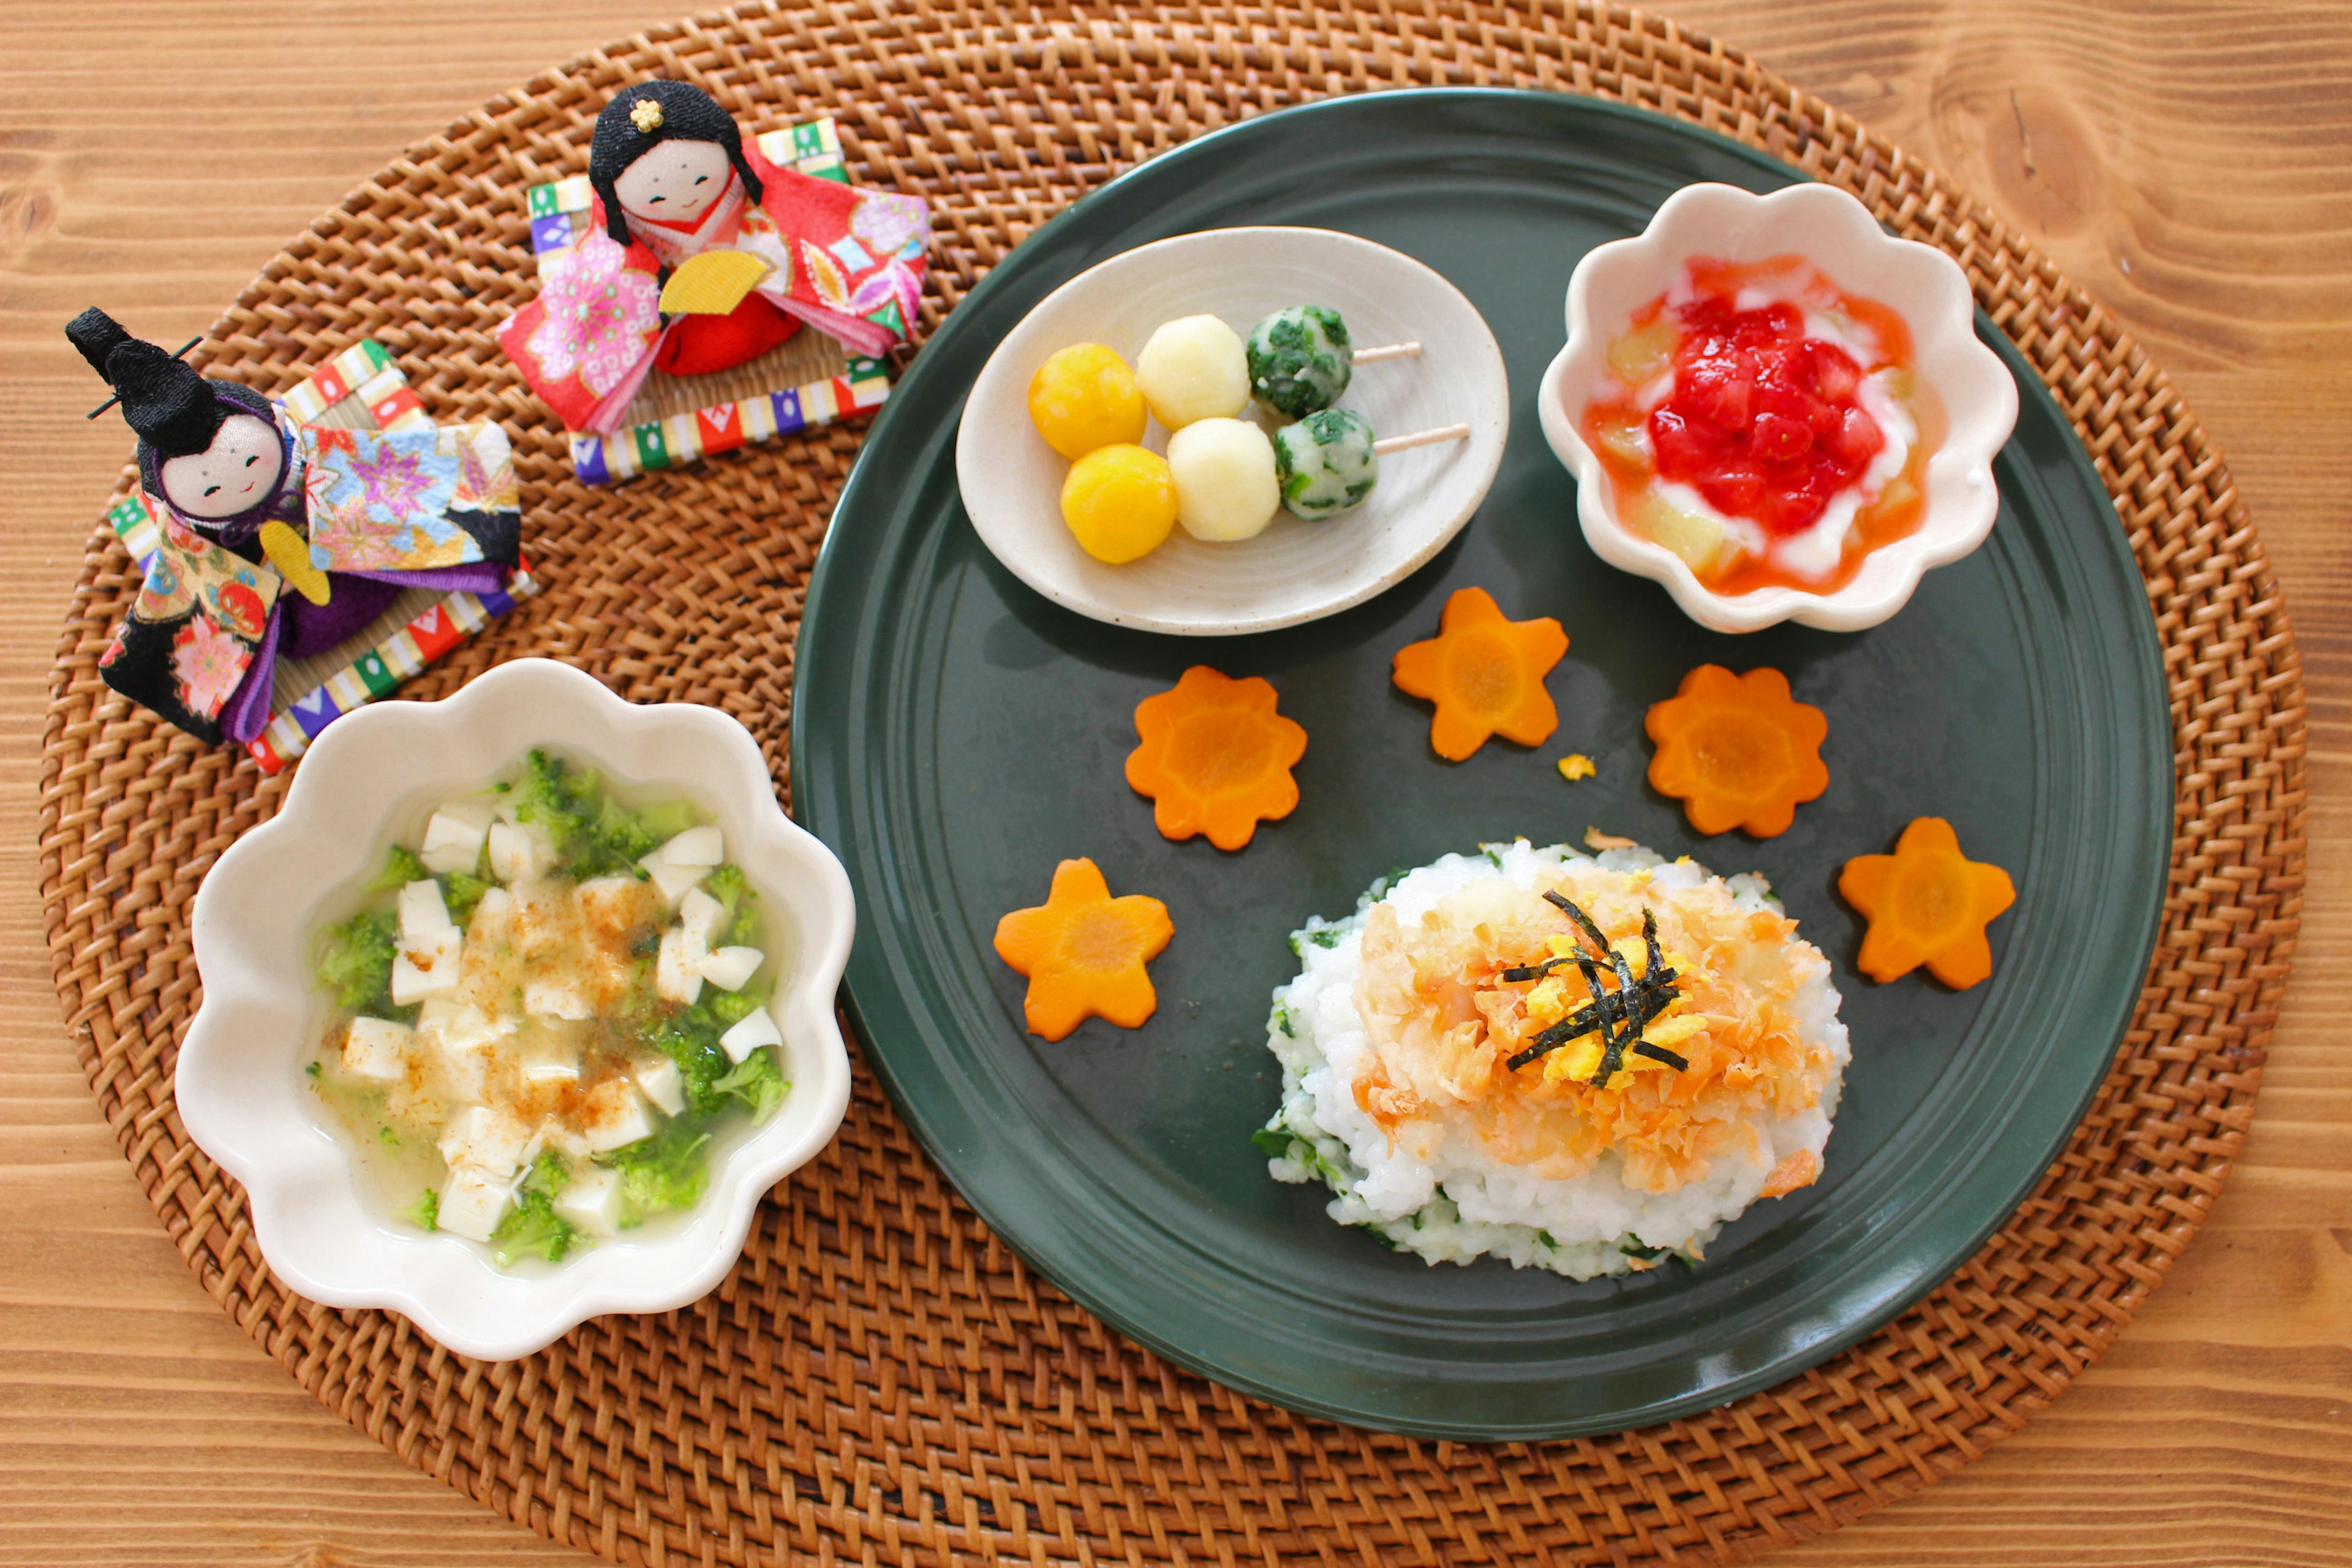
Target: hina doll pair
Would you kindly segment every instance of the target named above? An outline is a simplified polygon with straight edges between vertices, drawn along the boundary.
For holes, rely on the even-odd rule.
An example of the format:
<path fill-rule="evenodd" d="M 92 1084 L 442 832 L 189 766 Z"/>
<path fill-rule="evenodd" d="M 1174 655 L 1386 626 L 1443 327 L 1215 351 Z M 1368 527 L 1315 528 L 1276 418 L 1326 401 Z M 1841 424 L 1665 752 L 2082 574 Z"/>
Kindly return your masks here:
<path fill-rule="evenodd" d="M 157 524 L 141 592 L 100 666 L 108 685 L 205 741 L 252 743 L 273 719 L 281 667 L 341 647 L 384 622 L 394 597 L 412 587 L 490 596 L 529 591 L 521 572 L 520 495 L 509 437 L 492 422 L 437 427 L 413 415 L 392 428 L 355 428 L 297 416 L 280 401 L 232 383 L 212 380 L 93 308 L 68 324 L 67 335 L 108 383 L 136 436 L 143 508 Z M 568 431 L 612 429 L 651 375 L 695 376 L 742 366 L 811 328 L 863 356 L 904 339 L 916 312 L 929 235 L 929 210 L 920 199 L 854 188 L 772 163 L 709 96 L 681 82 L 655 81 L 623 89 L 600 115 L 592 142 L 590 231 L 541 273 L 541 293 L 500 330 L 501 346 Z"/>

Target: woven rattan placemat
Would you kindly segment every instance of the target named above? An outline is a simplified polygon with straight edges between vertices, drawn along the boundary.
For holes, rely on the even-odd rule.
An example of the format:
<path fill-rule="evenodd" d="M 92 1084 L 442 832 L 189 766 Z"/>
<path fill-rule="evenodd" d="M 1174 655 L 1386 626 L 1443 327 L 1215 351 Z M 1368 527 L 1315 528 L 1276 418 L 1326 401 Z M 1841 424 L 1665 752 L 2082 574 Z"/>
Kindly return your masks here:
<path fill-rule="evenodd" d="M 1720 130 L 1855 192 L 1897 229 L 1958 256 L 1984 305 L 2033 362 L 2089 445 L 2143 568 L 2165 647 L 2178 752 L 2178 826 L 2164 932 L 2117 1065 L 2065 1152 L 2008 1225 L 1930 1299 L 1867 1342 L 1801 1378 L 1706 1415 L 1612 1438 L 1496 1448 L 1389 1437 L 1309 1421 L 1229 1394 L 1119 1340 L 1023 1268 L 943 1184 L 866 1077 L 831 1150 L 778 1189 L 729 1281 L 689 1310 L 589 1323 L 541 1355 L 503 1366 L 457 1361 L 388 1314 L 327 1310 L 290 1297 L 265 1270 L 237 1189 L 190 1144 L 172 1106 L 173 1048 L 199 999 L 186 923 L 196 884 L 225 845 L 274 811 L 285 787 L 232 752 L 203 748 L 106 692 L 95 664 L 137 584 L 110 531 L 96 529 L 53 672 L 40 810 L 46 912 L 57 985 L 92 1085 L 140 1179 L 206 1289 L 311 1392 L 409 1461 L 532 1528 L 627 1562 L 865 1561 L 1560 1563 L 1733 1559 L 1818 1531 L 1958 1467 L 2049 1401 L 2114 1339 L 2196 1230 L 2242 1141 L 2297 922 L 2303 863 L 2305 719 L 2295 652 L 2274 580 L 2221 462 L 2171 387 L 2106 314 L 1991 214 L 1912 159 L 1720 47 L 1636 15 L 1427 4 L 1094 10 L 821 2 L 669 27 L 543 75 L 403 157 L 291 244 L 221 320 L 201 353 L 208 370 L 273 387 L 365 335 L 392 347 L 436 418 L 499 417 L 515 435 L 541 595 L 416 680 L 407 695 L 441 696 L 493 661 L 530 651 L 573 659 L 635 700 L 713 702 L 752 727 L 783 784 L 793 637 L 811 556 L 860 436 L 837 426 L 600 491 L 573 482 L 561 441 L 490 336 L 534 287 L 522 191 L 583 167 L 592 118 L 614 88 L 651 73 L 699 81 L 751 124 L 836 115 L 855 180 L 927 193 L 940 218 L 926 327 L 1039 222 L 1117 172 L 1202 130 L 1327 92 L 1439 84 L 1514 85 L 1614 97 Z"/>

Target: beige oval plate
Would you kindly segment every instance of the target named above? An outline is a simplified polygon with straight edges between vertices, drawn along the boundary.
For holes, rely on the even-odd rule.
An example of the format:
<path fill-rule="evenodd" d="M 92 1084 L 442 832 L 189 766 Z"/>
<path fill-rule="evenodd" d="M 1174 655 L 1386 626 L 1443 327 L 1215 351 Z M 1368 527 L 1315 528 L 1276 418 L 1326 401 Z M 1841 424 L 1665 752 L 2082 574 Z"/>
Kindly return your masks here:
<path fill-rule="evenodd" d="M 1398 583 L 1433 557 L 1475 513 L 1496 475 L 1508 430 L 1508 389 L 1500 349 L 1478 310 L 1443 276 L 1400 252 L 1350 235 L 1313 228 L 1255 226 L 1202 231 L 1145 245 L 1090 268 L 1048 295 L 996 347 L 970 392 L 957 438 L 957 476 L 965 509 L 985 545 L 1014 575 L 1054 602 L 1105 623 L 1181 636 L 1221 636 L 1263 631 L 1314 620 L 1358 604 Z M 1027 417 L 1026 387 L 1040 363 L 1070 343 L 1102 342 L 1130 363 L 1162 321 L 1214 313 L 1244 336 L 1265 314 L 1306 302 L 1339 310 L 1358 349 L 1418 340 L 1421 355 L 1359 366 L 1340 405 L 1365 416 L 1381 438 L 1465 422 L 1468 439 L 1392 453 L 1382 459 L 1379 485 L 1364 504 L 1334 519 L 1307 522 L 1283 512 L 1255 539 L 1204 543 L 1178 531 L 1156 552 L 1118 567 L 1087 557 L 1061 520 L 1058 497 L 1070 464 L 1048 447 Z M 1144 444 L 1164 452 L 1168 432 L 1153 420 Z"/>

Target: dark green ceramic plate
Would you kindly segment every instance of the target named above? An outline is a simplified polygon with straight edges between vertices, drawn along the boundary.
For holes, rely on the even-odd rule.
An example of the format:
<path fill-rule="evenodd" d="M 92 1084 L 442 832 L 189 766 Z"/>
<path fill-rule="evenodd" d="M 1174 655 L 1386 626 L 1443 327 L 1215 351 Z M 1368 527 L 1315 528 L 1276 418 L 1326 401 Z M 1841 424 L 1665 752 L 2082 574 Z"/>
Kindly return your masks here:
<path fill-rule="evenodd" d="M 1568 96 L 1439 90 L 1333 100 L 1203 137 L 1123 177 L 1045 227 L 985 278 L 926 347 L 874 428 L 835 515 L 802 626 L 793 748 L 799 813 L 847 863 L 862 913 L 845 994 L 869 1059 L 927 1148 L 985 1220 L 1042 1272 L 1121 1331 L 1213 1379 L 1292 1408 L 1383 1430 L 1517 1440 L 1627 1428 L 1709 1406 L 1789 1376 L 1861 1338 L 1941 1281 L 2008 1215 L 2062 1146 L 2110 1061 L 2147 963 L 2168 858 L 2171 742 L 2155 628 L 2108 500 L 2058 409 L 1994 329 L 2024 394 L 2017 432 L 1998 464 L 2004 510 L 1986 548 L 1929 575 L 1901 616 L 1862 635 L 1786 627 L 1738 639 L 1701 631 L 1654 584 L 1601 565 L 1580 538 L 1572 482 L 1541 439 L 1532 397 L 1562 338 L 1566 280 L 1590 246 L 1635 233 L 1673 189 L 1705 179 L 1767 191 L 1796 177 L 1779 163 L 1675 121 Z M 1822 1182 L 1728 1226 L 1701 1265 L 1583 1285 L 1495 1262 L 1433 1268 L 1325 1218 L 1322 1190 L 1272 1182 L 1249 1137 L 1276 1106 L 1279 1074 L 1264 1044 L 1270 991 L 1295 971 L 1285 936 L 1309 914 L 1340 917 L 1378 874 L 1508 837 L 1577 841 L 1590 824 L 1731 872 L 1760 869 L 1834 963 L 1855 1050 Z M 1024 588 L 983 550 L 959 505 L 952 451 L 961 400 L 989 352 L 1030 306 L 1081 269 L 1130 247 L 1196 228 L 1259 223 L 1333 226 L 1415 255 L 1463 288 L 1496 331 L 1514 388 L 1513 431 L 1497 484 L 1463 536 L 1417 575 L 1368 605 L 1309 626 L 1245 639 L 1191 640 L 1126 632 L 1062 611 Z M 1695 837 L 1675 805 L 1646 788 L 1643 713 L 1699 662 L 1778 666 L 1829 719 L 1830 789 L 1775 840 Z M 1122 775 L 1135 703 L 1200 661 L 1270 679 L 1309 736 L 1297 811 L 1236 854 L 1162 840 Z M 1042 899 L 1057 859 L 1092 857 L 1115 889 L 1164 899 L 1177 934 L 1153 969 L 1160 1009 L 1135 1032 L 1092 1022 L 1056 1045 L 1024 1034 L 1021 982 L 991 950 L 997 918 Z M 1968 851 L 2013 872 L 2020 901 L 1993 929 L 1994 978 L 1960 994 L 1917 976 L 1880 987 L 1853 971 L 1860 925 L 1832 891 L 1838 868 L 1925 813 L 1952 819 Z M 1549 683 L 1564 721 L 1539 750 L 1494 742 L 1456 766 L 1429 752 L 1427 709 L 1390 687 L 1391 652 L 1433 632 L 1446 595 L 1475 583 L 1516 616 L 1555 615 L 1574 640 Z M 1595 757 L 1600 776 L 1570 786 L 1552 765 L 1570 750 Z"/>

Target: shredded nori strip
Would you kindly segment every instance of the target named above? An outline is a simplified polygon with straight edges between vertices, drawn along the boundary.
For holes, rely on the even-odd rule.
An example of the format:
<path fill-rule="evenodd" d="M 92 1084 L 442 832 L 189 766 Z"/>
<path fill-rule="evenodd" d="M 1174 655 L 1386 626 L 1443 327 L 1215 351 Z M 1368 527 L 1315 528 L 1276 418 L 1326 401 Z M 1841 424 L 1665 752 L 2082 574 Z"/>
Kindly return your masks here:
<path fill-rule="evenodd" d="M 1637 1040 L 1632 1047 L 1633 1053 L 1662 1063 L 1678 1071 L 1687 1071 L 1689 1065 L 1687 1059 L 1669 1049 L 1644 1040 Z"/>
<path fill-rule="evenodd" d="M 1666 967 L 1659 946 L 1654 911 L 1643 910 L 1645 969 L 1638 982 L 1622 954 L 1614 951 L 1591 918 L 1572 901 L 1553 890 L 1542 897 L 1570 916 L 1600 958 L 1579 952 L 1568 958 L 1504 971 L 1505 980 L 1536 979 L 1564 961 L 1576 963 L 1593 998 L 1591 1005 L 1540 1032 L 1528 1047 L 1507 1060 L 1513 1070 L 1585 1034 L 1599 1033 L 1602 1047 L 1602 1058 L 1591 1081 L 1594 1087 L 1604 1087 L 1622 1067 L 1627 1049 L 1683 1072 L 1689 1068 L 1685 1058 L 1641 1039 L 1642 1029 L 1680 995 L 1676 972 Z M 1601 984 L 1605 973 L 1618 983 L 1612 990 Z"/>

